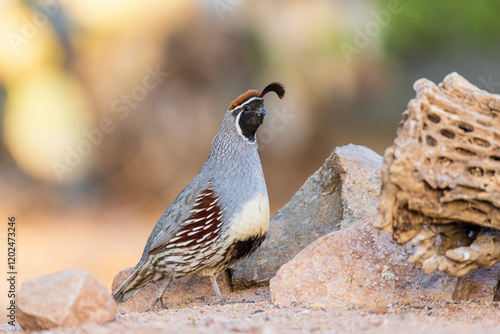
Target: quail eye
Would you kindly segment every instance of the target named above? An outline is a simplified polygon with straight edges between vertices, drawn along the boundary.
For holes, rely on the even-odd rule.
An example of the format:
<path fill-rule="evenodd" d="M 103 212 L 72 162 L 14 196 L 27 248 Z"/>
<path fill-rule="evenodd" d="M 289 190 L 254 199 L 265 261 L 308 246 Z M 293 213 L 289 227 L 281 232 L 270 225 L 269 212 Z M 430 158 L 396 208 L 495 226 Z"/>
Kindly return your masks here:
<path fill-rule="evenodd" d="M 250 110 L 248 106 L 245 106 L 244 109 L 244 111 L 249 111 Z"/>

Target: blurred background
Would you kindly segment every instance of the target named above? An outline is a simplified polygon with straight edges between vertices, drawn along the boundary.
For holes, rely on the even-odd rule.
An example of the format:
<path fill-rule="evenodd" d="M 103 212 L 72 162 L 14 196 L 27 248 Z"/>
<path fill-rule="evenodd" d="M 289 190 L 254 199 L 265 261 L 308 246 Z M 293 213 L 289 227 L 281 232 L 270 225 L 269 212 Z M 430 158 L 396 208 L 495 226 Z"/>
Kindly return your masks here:
<path fill-rule="evenodd" d="M 254 1 L 230 0 L 169 1 L 65 0 L 1 0 L 0 7 L 0 210 L 5 227 L 0 227 L 2 266 L 6 270 L 6 239 L 8 215 L 17 216 L 17 256 L 18 286 L 32 276 L 69 268 L 87 269 L 109 287 L 116 272 L 136 264 L 152 227 L 176 195 L 196 175 L 206 159 L 225 111 L 233 99 L 248 89 L 262 89 L 271 81 L 281 81 L 288 90 L 283 101 L 272 95 L 265 97 L 268 116 L 259 134 L 260 153 L 268 186 L 272 214 L 286 203 L 336 146 L 352 143 L 367 146 L 381 154 L 392 144 L 401 115 L 414 93 L 411 85 L 422 76 L 438 83 L 453 70 L 489 92 L 500 92 L 500 19 L 500 2 L 485 1 L 379 0 Z M 0 285 L 0 307 L 7 305 L 7 286 Z"/>

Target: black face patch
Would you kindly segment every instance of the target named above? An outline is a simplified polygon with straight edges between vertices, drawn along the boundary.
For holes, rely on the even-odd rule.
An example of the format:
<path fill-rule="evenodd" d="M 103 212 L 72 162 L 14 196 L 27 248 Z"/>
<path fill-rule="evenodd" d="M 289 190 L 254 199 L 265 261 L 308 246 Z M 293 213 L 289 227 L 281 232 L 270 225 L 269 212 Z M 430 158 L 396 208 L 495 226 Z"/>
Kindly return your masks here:
<path fill-rule="evenodd" d="M 249 112 L 244 111 L 240 114 L 239 125 L 243 135 L 250 141 L 255 141 L 255 135 L 258 128 L 263 122 L 264 116 L 251 111 Z"/>
<path fill-rule="evenodd" d="M 262 100 L 257 100 L 246 104 L 238 108 L 233 112 L 235 116 L 240 115 L 238 124 L 240 128 L 243 135 L 249 140 L 253 142 L 255 141 L 255 136 L 256 132 L 260 125 L 262 125 L 264 118 L 264 113 L 261 112 L 263 107 Z"/>

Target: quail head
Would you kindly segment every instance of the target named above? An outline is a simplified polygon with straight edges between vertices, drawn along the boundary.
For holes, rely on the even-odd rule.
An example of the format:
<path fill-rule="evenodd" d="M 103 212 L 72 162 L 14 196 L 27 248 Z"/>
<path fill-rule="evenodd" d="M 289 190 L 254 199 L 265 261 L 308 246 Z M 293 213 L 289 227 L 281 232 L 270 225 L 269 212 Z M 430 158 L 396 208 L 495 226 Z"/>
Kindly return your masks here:
<path fill-rule="evenodd" d="M 263 91 L 249 90 L 233 101 L 226 112 L 220 130 L 213 141 L 211 153 L 201 170 L 172 203 L 158 221 L 148 239 L 141 258 L 128 278 L 111 294 L 117 302 L 127 301 L 140 291 L 148 282 L 164 280 L 155 297 L 151 307 L 153 311 L 158 301 L 164 307 L 163 296 L 172 279 L 194 275 L 209 276 L 218 299 L 224 301 L 215 278 L 220 272 L 240 262 L 254 252 L 260 245 L 267 234 L 270 215 L 268 196 L 262 168 L 257 150 L 256 131 L 262 123 L 266 114 L 263 97 L 269 92 L 275 92 L 281 99 L 285 93 L 284 87 L 279 83 L 270 83 Z"/>

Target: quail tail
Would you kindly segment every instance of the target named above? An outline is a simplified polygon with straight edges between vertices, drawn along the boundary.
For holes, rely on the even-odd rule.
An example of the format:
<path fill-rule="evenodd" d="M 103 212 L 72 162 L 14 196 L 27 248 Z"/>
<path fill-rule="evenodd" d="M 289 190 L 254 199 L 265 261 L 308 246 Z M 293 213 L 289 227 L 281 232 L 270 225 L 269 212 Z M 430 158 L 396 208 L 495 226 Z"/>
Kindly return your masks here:
<path fill-rule="evenodd" d="M 151 260 L 149 259 L 140 265 L 141 266 L 136 267 L 126 280 L 112 293 L 112 297 L 114 298 L 117 303 L 125 302 L 130 299 L 138 293 L 143 287 L 154 279 L 154 271 L 148 270 L 147 268 L 150 264 Z"/>

